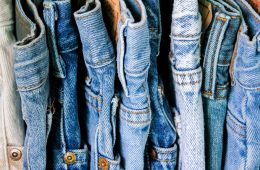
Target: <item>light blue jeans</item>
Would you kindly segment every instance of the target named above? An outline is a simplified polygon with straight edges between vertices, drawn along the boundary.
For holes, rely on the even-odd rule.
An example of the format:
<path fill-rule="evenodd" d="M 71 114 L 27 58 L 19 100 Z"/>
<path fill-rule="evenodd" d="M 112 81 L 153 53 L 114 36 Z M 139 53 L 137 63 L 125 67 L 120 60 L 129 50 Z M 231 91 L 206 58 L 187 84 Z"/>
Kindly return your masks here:
<path fill-rule="evenodd" d="M 167 169 L 174 169 L 176 164 L 177 156 L 177 145 L 175 144 L 176 140 L 176 132 L 174 126 L 173 116 L 168 103 L 164 94 L 164 90 L 163 85 L 161 79 L 158 75 L 157 64 L 157 57 L 160 52 L 160 45 L 162 29 L 161 27 L 160 4 L 160 0 L 143 0 L 147 13 L 148 24 L 150 33 L 150 37 L 151 55 L 150 54 L 151 65 L 149 70 L 148 81 L 150 93 L 151 103 L 152 118 L 147 150 L 148 154 L 148 169 L 156 170 Z"/>
<path fill-rule="evenodd" d="M 191 169 L 198 169 L 202 170 L 205 169 L 205 160 L 204 137 L 204 123 L 202 101 L 201 91 L 202 77 L 202 71 L 200 65 L 200 46 L 201 24 L 201 17 L 199 13 L 198 4 L 198 0 L 175 0 L 173 6 L 172 21 L 171 44 L 171 55 L 170 57 L 173 80 L 173 84 L 175 95 L 175 109 L 174 107 L 175 114 L 176 126 L 179 137 L 179 160 L 178 164 L 179 168 L 184 170 Z"/>
<path fill-rule="evenodd" d="M 51 84 L 51 94 L 52 100 L 55 110 L 53 117 L 51 129 L 48 141 L 48 152 L 47 169 L 68 170 L 80 170 L 87 169 L 88 152 L 81 139 L 81 134 L 78 115 L 78 90 L 77 86 L 78 58 L 80 56 L 78 43 L 79 39 L 78 33 L 72 12 L 72 9 L 70 0 L 64 0 L 60 1 L 52 0 L 45 0 L 43 5 L 44 7 L 43 13 L 46 27 L 47 30 L 48 44 L 50 52 L 52 75 L 50 76 Z"/>
<path fill-rule="evenodd" d="M 117 114 L 116 114 L 118 103 L 118 98 L 114 93 L 114 86 L 116 71 L 116 63 L 114 50 L 106 28 L 104 22 L 102 13 L 100 0 L 94 0 L 92 1 L 88 1 L 81 9 L 74 13 L 74 15 L 78 28 L 83 49 L 84 60 L 84 64 L 87 74 L 85 79 L 85 83 L 82 87 L 85 93 L 84 98 L 84 111 L 82 116 L 83 120 L 83 137 L 88 146 L 91 158 L 90 159 L 90 170 L 120 170 L 120 161 L 119 150 L 115 148 L 117 136 L 116 135 L 116 124 Z"/>
<path fill-rule="evenodd" d="M 16 0 L 16 28 L 20 28 L 16 30 L 17 41 L 18 40 L 14 46 L 15 64 L 15 73 L 17 86 L 21 99 L 23 118 L 26 124 L 26 134 L 24 143 L 23 162 L 23 169 L 40 170 L 46 170 L 46 163 L 47 127 L 47 113 L 49 90 L 49 53 L 46 40 L 46 34 L 44 24 L 40 18 L 36 8 L 31 0 L 26 1 Z"/>
<path fill-rule="evenodd" d="M 149 132 L 151 120 L 151 113 L 148 83 L 148 72 L 150 64 L 150 53 L 149 34 L 146 11 L 144 6 L 141 0 L 134 1 L 130 0 L 121 0 L 120 3 L 121 9 L 121 13 L 118 30 L 119 36 L 117 47 L 117 60 L 118 74 L 121 84 L 120 95 L 119 118 L 118 128 L 119 132 L 119 142 L 121 161 L 121 168 L 128 170 L 139 170 L 144 169 L 144 165 L 145 149 Z"/>
<path fill-rule="evenodd" d="M 228 102 L 228 111 L 226 119 L 227 133 L 227 141 L 225 161 L 225 169 L 229 170 L 230 169 L 242 170 L 246 169 L 251 170 L 259 169 L 260 165 L 260 112 L 259 104 L 260 102 L 260 29 L 260 17 L 248 3 L 246 0 L 236 0 L 236 2 L 239 6 L 243 15 L 242 26 L 241 32 L 239 33 L 236 48 L 232 62 L 233 67 L 231 69 L 232 86 Z"/>
<path fill-rule="evenodd" d="M 227 3 L 221 0 L 217 1 L 215 0 L 211 0 L 213 8 L 212 14 L 213 18 L 210 25 L 206 31 L 203 41 L 203 49 L 204 51 L 202 55 L 204 60 L 203 65 L 203 82 L 202 86 L 203 104 L 205 123 L 205 129 L 206 169 L 215 170 L 220 170 L 222 166 L 223 144 L 223 136 L 225 124 L 225 120 L 227 111 L 227 101 L 229 90 L 229 76 L 228 72 L 234 48 L 236 37 L 240 24 L 240 12 Z"/>

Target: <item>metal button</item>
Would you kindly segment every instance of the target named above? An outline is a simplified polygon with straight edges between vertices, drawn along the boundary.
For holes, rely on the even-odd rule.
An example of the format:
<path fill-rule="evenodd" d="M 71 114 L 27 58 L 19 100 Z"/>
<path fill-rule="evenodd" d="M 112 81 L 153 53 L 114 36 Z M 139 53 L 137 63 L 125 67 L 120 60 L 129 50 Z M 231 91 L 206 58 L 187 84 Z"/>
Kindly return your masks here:
<path fill-rule="evenodd" d="M 10 158 L 15 161 L 16 161 L 20 160 L 22 156 L 22 152 L 18 149 L 15 149 L 15 148 L 11 150 L 10 153 Z"/>
<path fill-rule="evenodd" d="M 157 158 L 157 153 L 154 148 L 151 148 L 149 152 L 150 156 L 153 160 L 156 160 Z"/>
<path fill-rule="evenodd" d="M 100 158 L 99 161 L 99 167 L 103 170 L 108 170 L 108 160 L 105 158 Z"/>
<path fill-rule="evenodd" d="M 76 157 L 75 153 L 71 152 L 67 152 L 64 156 L 64 162 L 67 164 L 72 164 L 76 162 Z"/>

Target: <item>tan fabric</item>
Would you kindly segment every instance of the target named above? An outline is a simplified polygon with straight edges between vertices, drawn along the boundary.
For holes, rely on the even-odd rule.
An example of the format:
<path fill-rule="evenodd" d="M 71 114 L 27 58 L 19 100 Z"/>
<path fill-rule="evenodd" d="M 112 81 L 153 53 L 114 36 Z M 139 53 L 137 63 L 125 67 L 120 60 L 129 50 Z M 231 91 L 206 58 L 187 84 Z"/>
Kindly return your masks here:
<path fill-rule="evenodd" d="M 0 170 L 17 170 L 22 169 L 22 157 L 18 160 L 11 160 L 10 155 L 10 149 L 15 149 L 18 151 L 22 151 L 22 149 L 24 138 L 24 124 L 22 119 L 22 115 L 20 103 L 20 98 L 16 90 L 16 86 L 14 72 L 14 59 L 12 47 L 15 41 L 14 32 L 14 24 L 13 7 L 12 0 L 0 0 L 0 6 L 5 8 L 1 8 L 0 13 L 0 70 L 1 76 L 0 81 Z"/>

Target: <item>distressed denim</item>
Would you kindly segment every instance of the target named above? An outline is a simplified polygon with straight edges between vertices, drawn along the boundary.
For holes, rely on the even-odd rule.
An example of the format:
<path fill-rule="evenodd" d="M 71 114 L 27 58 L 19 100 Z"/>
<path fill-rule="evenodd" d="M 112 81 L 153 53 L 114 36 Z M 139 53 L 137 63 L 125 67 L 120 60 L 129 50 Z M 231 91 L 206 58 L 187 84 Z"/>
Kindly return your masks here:
<path fill-rule="evenodd" d="M 116 65 L 114 49 L 103 20 L 101 5 L 99 0 L 94 1 L 88 1 L 81 9 L 74 13 L 74 15 L 80 35 L 83 51 L 85 67 L 87 71 L 87 74 L 85 79 L 85 83 L 83 87 L 85 95 L 85 103 L 83 119 L 83 136 L 84 140 L 88 145 L 91 157 L 90 162 L 90 170 L 120 170 L 120 158 L 116 149 L 115 151 L 116 139 L 116 124 L 117 114 L 116 114 L 118 103 L 118 97 L 114 95 L 114 86 L 116 71 Z"/>
<path fill-rule="evenodd" d="M 127 170 L 138 169 L 144 169 L 144 165 L 145 149 L 150 128 L 151 116 L 148 82 L 148 72 L 150 64 L 150 55 L 149 32 L 147 21 L 147 17 L 145 8 L 143 4 L 140 0 L 135 1 L 129 0 L 120 0 L 121 15 L 119 20 L 118 33 L 119 37 L 117 47 L 117 58 L 118 76 L 121 83 L 120 95 L 119 118 L 118 122 L 119 136 L 119 143 L 122 168 Z"/>
<path fill-rule="evenodd" d="M 52 84 L 51 88 L 53 105 L 54 103 L 55 112 L 53 116 L 52 125 L 48 142 L 48 169 L 69 170 L 80 170 L 87 169 L 87 160 L 88 156 L 87 149 L 82 142 L 81 137 L 78 113 L 77 81 L 77 68 L 79 53 L 78 40 L 79 36 L 76 28 L 76 24 L 73 19 L 70 0 L 55 1 L 49 0 L 45 0 L 43 5 L 44 9 L 43 13 L 47 31 L 49 50 L 50 48 L 50 55 L 52 59 Z"/>
<path fill-rule="evenodd" d="M 1 0 L 0 5 L 6 9 L 0 11 L 0 35 L 1 39 L 0 44 L 0 131 L 0 170 L 17 170 L 22 169 L 22 152 L 25 134 L 24 123 L 22 118 L 22 114 L 19 93 L 15 90 L 17 89 L 15 80 L 14 71 L 14 63 L 13 46 L 15 42 L 14 29 L 14 23 L 15 19 L 13 14 L 14 10 L 14 5 L 13 1 L 7 0 Z"/>
<path fill-rule="evenodd" d="M 226 119 L 227 135 L 227 141 L 225 161 L 225 169 L 229 170 L 230 169 L 242 170 L 247 169 L 259 169 L 260 165 L 260 143 L 259 145 L 260 137 L 260 110 L 259 106 L 260 98 L 260 46 L 260 17 L 245 0 L 236 0 L 237 4 L 239 5 L 243 15 L 241 31 L 238 36 L 237 48 L 234 53 L 234 58 L 232 58 L 233 63 L 231 68 L 232 84 L 231 90 L 228 101 L 228 111 Z"/>
<path fill-rule="evenodd" d="M 170 108 L 164 95 L 164 89 L 160 77 L 158 77 L 157 64 L 157 57 L 159 54 L 160 43 L 161 37 L 161 31 L 160 4 L 160 0 L 142 0 L 146 8 L 147 14 L 148 23 L 150 35 L 150 40 L 151 52 L 150 59 L 151 65 L 149 71 L 148 79 L 150 95 L 151 103 L 152 118 L 150 132 L 148 142 L 149 165 L 148 164 L 149 169 L 159 170 L 164 169 L 174 169 L 176 164 L 177 154 L 177 147 L 175 143 L 176 139 L 176 132 L 174 126 L 174 121 L 173 121 Z"/>
<path fill-rule="evenodd" d="M 49 89 L 49 79 L 48 75 L 49 71 L 49 54 L 47 46 L 45 28 L 35 6 L 31 0 L 24 1 L 16 0 L 15 8 L 16 20 L 16 35 L 18 40 L 14 46 L 15 63 L 14 67 L 17 86 L 21 99 L 23 118 L 26 124 L 26 133 L 23 152 L 23 169 L 42 170 L 46 170 L 46 147 L 47 143 L 46 124 Z"/>
<path fill-rule="evenodd" d="M 171 54 L 170 59 L 172 67 L 171 68 L 173 76 L 173 83 L 175 94 L 175 103 L 176 101 L 175 110 L 176 122 L 177 129 L 180 128 L 181 133 L 178 132 L 180 141 L 179 169 L 205 169 L 205 160 L 204 137 L 204 124 L 201 92 L 202 76 L 202 71 L 200 65 L 200 46 L 201 24 L 201 17 L 199 13 L 198 4 L 197 0 L 175 0 L 173 6 L 172 21 L 171 44 Z"/>
<path fill-rule="evenodd" d="M 218 1 L 213 0 L 209 2 L 211 2 L 213 7 L 212 14 L 212 19 L 211 23 L 206 31 L 206 34 L 204 40 L 204 47 L 205 51 L 203 53 L 204 62 L 203 63 L 203 81 L 202 88 L 203 100 L 203 104 L 205 124 L 205 131 L 206 169 L 220 170 L 222 166 L 223 140 L 223 136 L 225 124 L 225 120 L 227 111 L 227 101 L 229 89 L 229 76 L 228 71 L 231 60 L 232 54 L 234 49 L 234 45 L 236 37 L 240 24 L 240 12 L 222 0 Z"/>

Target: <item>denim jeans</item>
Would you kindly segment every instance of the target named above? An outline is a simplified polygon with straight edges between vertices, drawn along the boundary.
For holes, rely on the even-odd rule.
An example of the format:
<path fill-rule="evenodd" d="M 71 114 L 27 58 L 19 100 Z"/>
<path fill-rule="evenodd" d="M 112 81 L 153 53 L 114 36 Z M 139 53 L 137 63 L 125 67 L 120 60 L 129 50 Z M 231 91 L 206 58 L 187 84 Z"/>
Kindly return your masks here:
<path fill-rule="evenodd" d="M 118 103 L 118 97 L 114 95 L 114 87 L 116 71 L 116 65 L 114 49 L 104 22 L 102 14 L 101 4 L 99 0 L 94 0 L 92 1 L 88 1 L 81 9 L 74 13 L 74 15 L 80 35 L 82 46 L 83 47 L 84 61 L 87 74 L 85 79 L 85 83 L 83 87 L 85 95 L 85 104 L 83 119 L 83 136 L 84 140 L 88 145 L 91 157 L 90 162 L 90 170 L 120 170 L 120 158 L 118 154 L 118 150 L 115 150 L 116 140 L 116 124 L 117 114 L 116 114 Z"/>
<path fill-rule="evenodd" d="M 172 21 L 171 44 L 171 52 L 172 56 L 170 58 L 172 68 L 173 79 L 173 83 L 175 94 L 175 100 L 176 104 L 175 106 L 176 126 L 180 142 L 179 164 L 178 165 L 180 169 L 205 169 L 205 160 L 204 137 L 204 125 L 201 90 L 202 78 L 202 73 L 200 65 L 200 46 L 201 24 L 201 17 L 199 13 L 198 4 L 197 0 L 175 0 L 173 6 Z"/>
<path fill-rule="evenodd" d="M 0 44 L 0 131 L 0 169 L 7 170 L 17 170 L 22 169 L 22 152 L 24 140 L 25 133 L 24 124 L 22 117 L 20 98 L 19 93 L 15 90 L 17 89 L 15 80 L 14 71 L 14 63 L 13 46 L 15 42 L 14 29 L 14 24 L 15 16 L 13 15 L 14 9 L 14 5 L 13 1 L 8 0 L 4 0 L 0 2 L 0 6 L 5 7 L 5 10 L 0 10 L 0 35 L 1 39 Z"/>
<path fill-rule="evenodd" d="M 53 116 L 52 125 L 48 142 L 48 168 L 51 169 L 67 170 L 68 169 L 79 170 L 87 169 L 87 160 L 88 156 L 87 149 L 82 142 L 81 137 L 78 114 L 77 80 L 77 68 L 79 52 L 78 41 L 79 36 L 76 28 L 76 24 L 73 20 L 73 18 L 70 0 L 55 1 L 49 0 L 44 0 L 44 9 L 43 13 L 46 26 L 47 29 L 48 43 L 52 60 L 52 66 L 53 72 L 51 81 L 53 86 L 51 86 L 52 100 L 54 104 L 55 112 Z"/>
<path fill-rule="evenodd" d="M 49 79 L 48 75 L 49 71 L 49 54 L 47 46 L 45 28 L 42 21 L 39 16 L 36 8 L 31 0 L 24 1 L 16 0 L 15 8 L 16 20 L 16 34 L 18 42 L 14 46 L 15 65 L 14 66 L 17 86 L 21 99 L 23 118 L 26 124 L 26 133 L 23 152 L 23 169 L 42 170 L 46 170 L 46 146 L 47 142 L 46 123 L 48 101 L 49 89 Z"/>
<path fill-rule="evenodd" d="M 151 65 L 149 71 L 148 79 L 151 102 L 152 119 L 148 143 L 148 148 L 149 160 L 148 169 L 160 170 L 161 169 L 174 169 L 176 164 L 177 154 L 177 146 L 175 145 L 176 137 L 176 132 L 174 126 L 174 121 L 173 121 L 170 108 L 164 95 L 164 89 L 160 77 L 158 77 L 157 62 L 157 57 L 159 54 L 160 43 L 161 37 L 161 31 L 160 4 L 160 0 L 142 0 L 145 6 L 147 11 L 147 15 L 148 23 L 150 34 L 150 40 L 151 52 L 150 59 Z"/>
<path fill-rule="evenodd" d="M 259 169 L 260 165 L 260 143 L 259 145 L 260 137 L 260 110 L 259 106 L 260 98 L 260 66 L 259 68 L 260 61 L 258 57 L 260 57 L 260 17 L 245 0 L 237 0 L 236 2 L 240 7 L 243 14 L 242 27 L 241 31 L 238 36 L 237 48 L 234 53 L 234 58 L 232 58 L 231 77 L 232 75 L 232 86 L 228 101 L 228 111 L 226 119 L 227 133 L 227 149 L 225 159 L 225 169 L 235 169 L 239 170 L 250 169 Z"/>
<path fill-rule="evenodd" d="M 228 71 L 232 55 L 234 49 L 234 45 L 236 37 L 240 24 L 240 12 L 222 0 L 218 1 L 211 1 L 213 7 L 212 14 L 212 19 L 211 23 L 206 31 L 206 34 L 204 38 L 204 47 L 205 51 L 203 53 L 204 58 L 203 69 L 203 81 L 202 88 L 203 100 L 203 104 L 205 124 L 205 132 L 206 166 L 207 169 L 220 170 L 222 166 L 223 140 L 223 136 L 225 124 L 225 119 L 227 111 L 227 100 L 229 89 L 229 76 Z"/>
<path fill-rule="evenodd" d="M 121 161 L 122 167 L 127 170 L 138 169 L 144 169 L 144 162 L 145 148 L 149 132 L 151 119 L 151 113 L 149 97 L 148 78 L 148 72 L 150 64 L 150 55 L 149 32 L 147 21 L 147 17 L 145 8 L 143 4 L 140 0 L 135 1 L 129 0 L 120 0 L 121 14 L 118 29 L 118 33 L 119 37 L 117 47 L 117 58 L 118 76 L 121 83 L 120 95 L 119 118 L 118 128 L 119 130 L 119 142 Z"/>

